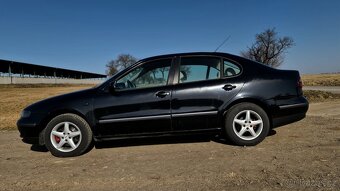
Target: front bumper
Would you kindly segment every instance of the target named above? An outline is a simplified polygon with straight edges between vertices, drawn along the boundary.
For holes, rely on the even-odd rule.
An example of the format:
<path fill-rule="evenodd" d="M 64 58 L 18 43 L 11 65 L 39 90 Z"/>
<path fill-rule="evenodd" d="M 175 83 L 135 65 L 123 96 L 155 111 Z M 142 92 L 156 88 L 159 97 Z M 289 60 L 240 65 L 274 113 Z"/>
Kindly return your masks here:
<path fill-rule="evenodd" d="M 23 142 L 30 144 L 38 144 L 39 142 L 39 137 L 40 133 L 43 129 L 40 124 L 39 126 L 40 119 L 39 121 L 40 117 L 37 117 L 37 115 L 33 116 L 32 116 L 25 118 L 20 118 L 17 122 L 17 127 L 20 133 L 20 138 L 21 136 L 23 138 Z"/>

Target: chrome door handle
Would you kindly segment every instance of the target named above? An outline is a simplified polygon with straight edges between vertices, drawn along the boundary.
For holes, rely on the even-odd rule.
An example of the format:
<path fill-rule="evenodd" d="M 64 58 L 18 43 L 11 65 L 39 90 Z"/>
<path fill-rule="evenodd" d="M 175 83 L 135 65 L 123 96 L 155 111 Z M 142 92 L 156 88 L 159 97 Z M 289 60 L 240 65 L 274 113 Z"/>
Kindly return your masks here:
<path fill-rule="evenodd" d="M 169 93 L 171 92 L 162 91 L 158 91 L 158 93 L 157 91 L 155 95 L 160 98 L 163 98 L 171 94 Z"/>
<path fill-rule="evenodd" d="M 223 88 L 224 90 L 229 91 L 235 88 L 236 88 L 236 86 L 231 84 L 226 84 Z"/>

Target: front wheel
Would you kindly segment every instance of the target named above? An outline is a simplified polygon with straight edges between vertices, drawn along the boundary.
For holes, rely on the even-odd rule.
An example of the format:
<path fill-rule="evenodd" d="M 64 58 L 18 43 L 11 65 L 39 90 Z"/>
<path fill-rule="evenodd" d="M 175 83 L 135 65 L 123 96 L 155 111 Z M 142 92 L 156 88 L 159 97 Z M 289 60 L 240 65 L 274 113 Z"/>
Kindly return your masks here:
<path fill-rule="evenodd" d="M 46 146 L 52 155 L 59 157 L 71 157 L 80 155 L 84 153 L 89 147 L 92 141 L 92 132 L 90 127 L 84 119 L 79 116 L 74 114 L 68 113 L 69 114 L 64 114 L 57 116 L 50 121 L 46 127 L 44 137 Z"/>
<path fill-rule="evenodd" d="M 227 138 L 237 145 L 244 146 L 252 146 L 257 144 L 264 140 L 268 134 L 270 127 L 269 119 L 266 113 L 262 108 L 255 104 L 251 103 L 239 103 L 230 108 L 227 113 L 225 119 L 225 130 Z"/>

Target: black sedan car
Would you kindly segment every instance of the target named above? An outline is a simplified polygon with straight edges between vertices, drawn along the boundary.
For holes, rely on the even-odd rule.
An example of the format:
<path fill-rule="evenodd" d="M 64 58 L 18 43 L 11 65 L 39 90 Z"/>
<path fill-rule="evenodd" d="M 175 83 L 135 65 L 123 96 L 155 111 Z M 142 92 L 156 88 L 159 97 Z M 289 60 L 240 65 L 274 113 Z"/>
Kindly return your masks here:
<path fill-rule="evenodd" d="M 24 143 L 45 145 L 53 155 L 61 157 L 77 156 L 83 154 L 93 141 L 100 141 L 135 137 L 164 136 L 186 134 L 212 134 L 225 136 L 236 145 L 255 145 L 261 142 L 267 135 L 270 129 L 303 119 L 308 109 L 308 102 L 303 96 L 301 79 L 298 71 L 274 69 L 238 56 L 224 53 L 186 53 L 157 56 L 141 60 L 113 76 L 105 82 L 93 88 L 50 98 L 33 104 L 23 110 L 17 125 Z"/>

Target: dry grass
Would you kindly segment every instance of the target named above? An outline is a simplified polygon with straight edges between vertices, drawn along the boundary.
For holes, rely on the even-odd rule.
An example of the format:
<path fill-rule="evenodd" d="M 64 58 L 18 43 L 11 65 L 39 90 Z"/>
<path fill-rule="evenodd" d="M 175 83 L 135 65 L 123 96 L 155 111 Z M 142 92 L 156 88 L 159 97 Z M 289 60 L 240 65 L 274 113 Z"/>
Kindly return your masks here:
<path fill-rule="evenodd" d="M 302 75 L 302 80 L 305 86 L 340 86 L 340 75 L 339 73 L 337 74 L 310 74 Z"/>
<path fill-rule="evenodd" d="M 334 94 L 329 92 L 313 90 L 306 90 L 302 92 L 304 92 L 304 96 L 307 98 L 309 102 L 321 102 L 333 100 L 338 99 L 340 99 L 340 94 Z"/>
<path fill-rule="evenodd" d="M 53 96 L 91 87 L 92 86 L 83 86 L 85 85 L 77 86 L 60 86 L 56 87 L 40 86 L 25 86 L 24 88 L 20 86 L 15 86 L 0 86 L 0 130 L 8 129 L 12 129 L 16 128 L 16 121 L 18 120 L 21 110 L 27 106 L 37 101 Z"/>

